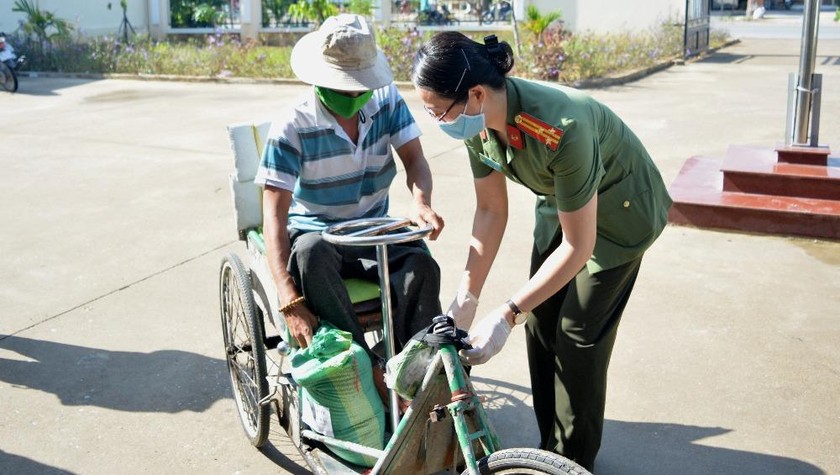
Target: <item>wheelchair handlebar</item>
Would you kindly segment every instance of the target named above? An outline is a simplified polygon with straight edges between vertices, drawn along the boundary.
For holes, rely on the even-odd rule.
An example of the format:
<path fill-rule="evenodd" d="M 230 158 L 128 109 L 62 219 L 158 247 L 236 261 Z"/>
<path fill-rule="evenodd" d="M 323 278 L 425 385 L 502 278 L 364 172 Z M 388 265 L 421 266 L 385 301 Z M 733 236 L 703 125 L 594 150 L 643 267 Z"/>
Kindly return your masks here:
<path fill-rule="evenodd" d="M 343 245 L 358 246 L 388 245 L 409 242 L 425 238 L 432 232 L 433 228 L 428 224 L 421 228 L 412 228 L 412 223 L 408 218 L 388 217 L 379 218 L 364 218 L 343 222 L 330 226 L 322 232 L 323 238 L 330 243 Z"/>

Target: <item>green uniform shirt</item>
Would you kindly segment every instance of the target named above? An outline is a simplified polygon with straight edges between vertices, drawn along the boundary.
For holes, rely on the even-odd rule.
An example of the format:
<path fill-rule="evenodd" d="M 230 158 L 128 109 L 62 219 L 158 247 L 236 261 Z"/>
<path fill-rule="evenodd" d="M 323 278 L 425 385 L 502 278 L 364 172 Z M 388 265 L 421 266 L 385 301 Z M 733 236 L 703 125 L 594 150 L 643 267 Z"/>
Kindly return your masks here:
<path fill-rule="evenodd" d="M 496 169 L 510 179 L 527 187 L 537 195 L 536 211 L 535 244 L 540 252 L 544 252 L 561 230 L 557 210 L 569 212 L 579 209 L 598 192 L 597 237 L 592 257 L 586 264 L 591 273 L 612 268 L 630 261 L 642 254 L 660 234 L 666 224 L 671 200 L 660 174 L 641 142 L 616 114 L 594 99 L 572 88 L 509 77 L 506 81 L 507 91 L 508 124 L 513 127 L 517 114 L 526 113 L 562 132 L 556 151 L 527 132 L 521 132 L 523 148 L 505 147 L 498 141 L 494 131 L 487 129 L 480 135 L 465 141 L 474 177 L 481 179 Z"/>

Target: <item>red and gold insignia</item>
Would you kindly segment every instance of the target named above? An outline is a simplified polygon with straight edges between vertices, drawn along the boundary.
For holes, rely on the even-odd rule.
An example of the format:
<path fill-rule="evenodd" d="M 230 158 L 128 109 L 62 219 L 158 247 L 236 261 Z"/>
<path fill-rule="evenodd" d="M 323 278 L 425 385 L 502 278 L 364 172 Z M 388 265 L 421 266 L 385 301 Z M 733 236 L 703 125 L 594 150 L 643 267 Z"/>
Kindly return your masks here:
<path fill-rule="evenodd" d="M 480 137 L 483 142 L 485 142 L 489 139 L 488 138 L 486 130 L 487 129 L 483 129 L 480 133 Z"/>
<path fill-rule="evenodd" d="M 520 150 L 524 149 L 524 141 L 520 130 L 516 127 L 508 124 L 506 127 L 509 145 L 514 148 Z"/>
<path fill-rule="evenodd" d="M 518 128 L 527 134 L 533 137 L 553 151 L 557 150 L 560 141 L 564 133 L 563 131 L 544 122 L 524 112 L 517 114 L 514 118 L 514 122 Z"/>

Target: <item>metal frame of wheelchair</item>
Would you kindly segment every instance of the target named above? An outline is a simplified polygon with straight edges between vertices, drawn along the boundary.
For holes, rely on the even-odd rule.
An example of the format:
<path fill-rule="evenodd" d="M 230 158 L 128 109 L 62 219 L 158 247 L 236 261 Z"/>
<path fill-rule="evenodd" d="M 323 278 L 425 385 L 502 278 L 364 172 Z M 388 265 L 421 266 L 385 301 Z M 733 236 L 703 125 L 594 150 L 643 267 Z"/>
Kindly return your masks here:
<path fill-rule="evenodd" d="M 288 354 L 292 350 L 284 320 L 278 311 L 278 300 L 267 262 L 260 228 L 261 216 L 259 190 L 252 182 L 269 126 L 244 124 L 228 127 L 236 165 L 230 181 L 239 238 L 246 243 L 247 265 L 232 251 L 223 258 L 220 270 L 220 309 L 225 351 L 237 411 L 246 435 L 253 446 L 260 447 L 267 442 L 272 409 L 281 425 L 314 473 L 333 474 L 345 473 L 400 474 L 455 472 L 465 468 L 465 473 L 531 473 L 586 474 L 585 470 L 558 455 L 535 449 L 502 449 L 498 439 L 452 343 L 440 345 L 420 387 L 408 410 L 400 417 L 397 394 L 392 390 L 390 395 L 385 447 L 381 450 L 318 434 L 303 424 L 300 405 L 301 388 L 291 379 Z M 325 239 L 339 245 L 376 246 L 380 283 L 362 286 L 362 295 L 350 295 L 357 314 L 373 323 L 367 325 L 373 342 L 382 340 L 386 359 L 394 355 L 387 259 L 387 245 L 424 238 L 431 230 L 411 228 L 407 219 L 379 218 L 352 221 L 334 226 L 324 232 Z M 378 459 L 373 469 L 355 466 L 332 454 L 326 443 Z"/>

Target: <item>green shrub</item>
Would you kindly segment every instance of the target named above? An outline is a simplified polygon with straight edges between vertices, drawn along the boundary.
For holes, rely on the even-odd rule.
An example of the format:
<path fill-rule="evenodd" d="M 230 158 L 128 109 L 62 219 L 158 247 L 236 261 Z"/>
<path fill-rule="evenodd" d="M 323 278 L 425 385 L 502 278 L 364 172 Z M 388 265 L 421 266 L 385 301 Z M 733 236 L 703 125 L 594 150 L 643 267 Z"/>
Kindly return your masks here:
<path fill-rule="evenodd" d="M 11 41 L 19 53 L 27 55 L 26 69 L 43 71 L 144 74 L 270 78 L 294 78 L 289 62 L 292 45 L 299 34 L 271 36 L 278 46 L 239 41 L 238 35 L 217 34 L 202 36 L 190 36 L 185 40 L 155 41 L 146 36 L 137 36 L 132 44 L 127 45 L 112 37 L 55 39 L 51 47 L 45 50 L 35 38 L 17 35 Z M 681 25 L 666 24 L 642 33 L 620 33 L 601 35 L 591 33 L 571 34 L 561 28 L 550 28 L 544 31 L 539 42 L 527 42 L 516 59 L 513 74 L 522 77 L 571 83 L 582 80 L 616 75 L 655 65 L 682 55 L 683 42 Z M 433 33 L 410 28 L 376 28 L 377 43 L 389 59 L 395 80 L 408 82 L 415 52 Z M 711 47 L 721 46 L 728 38 L 724 33 L 712 31 Z M 500 39 L 514 45 L 511 31 L 496 32 Z M 466 33 L 478 42 L 491 32 Z"/>
<path fill-rule="evenodd" d="M 32 70 L 83 73 L 112 73 L 202 76 L 222 76 L 268 78 L 284 78 L 293 77 L 289 64 L 290 48 L 261 46 L 253 42 L 240 43 L 235 37 L 218 34 L 179 42 L 156 42 L 145 36 L 137 37 L 133 44 L 126 45 L 111 37 L 86 38 L 57 46 L 50 56 L 31 54 L 33 43 L 22 39 L 18 47 L 20 52 L 27 55 L 27 68 Z"/>
<path fill-rule="evenodd" d="M 681 25 L 666 23 L 659 27 L 640 33 L 621 32 L 607 35 L 588 33 L 570 35 L 564 43 L 566 60 L 559 74 L 559 81 L 572 83 L 579 80 L 605 77 L 648 67 L 682 56 L 683 40 L 683 30 Z"/>

